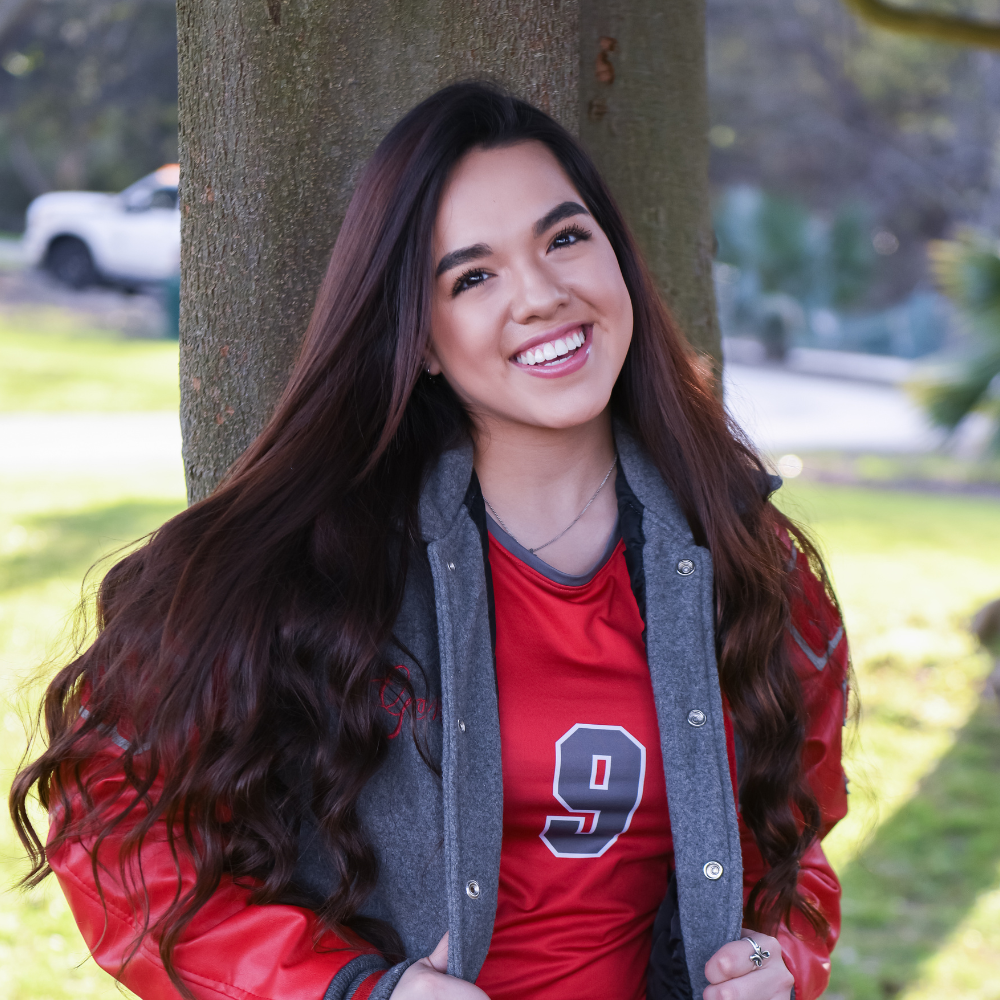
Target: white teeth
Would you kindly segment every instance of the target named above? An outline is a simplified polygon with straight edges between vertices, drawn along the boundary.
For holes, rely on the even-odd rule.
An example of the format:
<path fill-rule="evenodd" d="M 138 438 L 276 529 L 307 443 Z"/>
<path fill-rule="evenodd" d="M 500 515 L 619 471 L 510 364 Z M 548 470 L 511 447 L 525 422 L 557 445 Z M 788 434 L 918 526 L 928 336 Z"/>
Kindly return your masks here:
<path fill-rule="evenodd" d="M 551 342 L 546 342 L 528 350 L 516 356 L 516 361 L 520 364 L 531 366 L 553 360 L 581 347 L 585 344 L 586 337 L 580 330 Z"/>

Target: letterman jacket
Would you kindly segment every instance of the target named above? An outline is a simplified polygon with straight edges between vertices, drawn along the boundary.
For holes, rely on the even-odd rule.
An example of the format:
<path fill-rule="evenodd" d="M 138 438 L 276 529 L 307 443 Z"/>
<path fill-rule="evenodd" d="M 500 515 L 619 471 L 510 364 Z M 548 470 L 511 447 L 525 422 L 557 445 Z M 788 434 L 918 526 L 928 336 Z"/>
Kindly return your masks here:
<path fill-rule="evenodd" d="M 439 458 L 423 489 L 419 511 L 427 558 L 413 559 L 389 655 L 407 670 L 417 694 L 415 709 L 428 750 L 440 767 L 440 778 L 422 761 L 409 726 L 399 725 L 408 706 L 386 690 L 381 696 L 392 738 L 386 762 L 361 792 L 359 816 L 379 859 L 379 882 L 361 912 L 389 922 L 401 936 L 407 959 L 391 968 L 366 942 L 320 931 L 314 911 L 299 905 L 248 905 L 248 888 L 227 877 L 185 929 L 174 953 L 175 968 L 197 1000 L 386 1000 L 409 964 L 431 952 L 446 930 L 449 934 L 448 972 L 474 983 L 489 948 L 497 904 L 502 826 L 502 783 L 498 701 L 493 652 L 494 622 L 484 506 L 468 442 Z M 712 564 L 709 551 L 695 544 L 685 519 L 661 477 L 628 433 L 619 425 L 617 494 L 629 576 L 642 617 L 660 734 L 674 849 L 674 877 L 655 925 L 648 1000 L 699 997 L 707 984 L 703 966 L 720 946 L 740 936 L 744 899 L 766 869 L 752 836 L 741 821 L 734 789 L 740 751 L 725 717 L 716 664 Z M 847 653 L 841 622 L 802 557 L 790 545 L 788 569 L 803 580 L 787 636 L 808 709 L 804 765 L 822 811 L 822 836 L 846 813 L 845 781 L 839 758 L 846 701 Z M 117 850 L 142 806 L 108 833 L 97 851 L 105 910 L 93 879 L 91 841 L 66 843 L 48 857 L 94 959 L 144 1000 L 178 996 L 163 968 L 156 943 L 146 937 L 122 970 L 143 921 L 120 882 Z M 796 1000 L 815 1000 L 827 985 L 830 953 L 839 931 L 839 884 L 817 841 L 802 860 L 798 882 L 824 912 L 832 929 L 820 938 L 802 921 L 778 932 L 786 962 L 794 975 Z M 152 922 L 193 879 L 190 864 L 180 857 L 180 879 L 164 830 L 148 835 L 140 855 Z M 298 898 L 323 899 L 339 875 L 320 841 L 314 817 L 306 810 L 300 828 L 299 858 L 293 881 Z M 115 772 L 103 774 L 90 790 L 95 801 L 111 803 L 123 789 L 124 777 Z M 111 729 L 105 749 L 89 764 L 95 774 L 128 745 Z"/>

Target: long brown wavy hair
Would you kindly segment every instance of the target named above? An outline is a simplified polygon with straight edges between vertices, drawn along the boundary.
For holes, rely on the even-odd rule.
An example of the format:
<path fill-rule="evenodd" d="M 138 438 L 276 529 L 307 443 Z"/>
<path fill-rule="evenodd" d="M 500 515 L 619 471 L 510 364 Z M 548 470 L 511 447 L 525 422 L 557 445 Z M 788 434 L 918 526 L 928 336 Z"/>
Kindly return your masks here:
<path fill-rule="evenodd" d="M 407 114 L 385 138 L 362 173 L 332 254 L 296 367 L 270 421 L 213 494 L 170 520 L 105 575 L 97 597 L 97 636 L 49 685 L 40 710 L 48 748 L 18 773 L 10 796 L 13 819 L 33 863 L 25 884 L 33 885 L 50 873 L 45 846 L 28 817 L 31 792 L 56 817 L 47 850 L 79 837 L 101 838 L 139 802 L 149 807 L 122 846 L 122 875 L 153 825 L 165 821 L 174 849 L 192 859 L 195 884 L 140 934 L 153 934 L 168 972 L 184 994 L 171 957 L 182 930 L 226 875 L 253 880 L 252 903 L 283 902 L 291 889 L 301 805 L 282 774 L 304 774 L 311 806 L 341 879 L 317 911 L 325 927 L 361 934 L 393 959 L 401 952 L 397 934 L 357 914 L 377 879 L 377 864 L 358 817 L 358 795 L 384 759 L 388 741 L 378 695 L 385 681 L 409 687 L 386 657 L 410 559 L 421 556 L 417 501 L 428 464 L 469 430 L 469 418 L 443 378 L 420 377 L 430 333 L 431 240 L 439 199 L 450 170 L 469 149 L 538 140 L 551 150 L 614 249 L 635 310 L 633 340 L 612 396 L 612 409 L 642 445 L 679 501 L 698 543 L 711 549 L 715 570 L 719 675 L 744 750 L 740 779 L 741 809 L 770 869 L 749 900 L 747 921 L 768 929 L 798 909 L 821 931 L 825 919 L 797 890 L 798 860 L 818 832 L 820 811 L 803 775 L 804 707 L 784 637 L 797 581 L 786 571 L 788 534 L 823 572 L 810 541 L 765 498 L 763 464 L 725 415 L 662 302 L 610 192 L 577 140 L 544 113 L 490 85 L 460 82 L 433 95 Z M 132 741 L 118 764 L 135 793 L 102 810 L 87 795 L 86 761 L 112 726 L 127 727 Z M 72 818 L 69 793 L 82 792 Z"/>

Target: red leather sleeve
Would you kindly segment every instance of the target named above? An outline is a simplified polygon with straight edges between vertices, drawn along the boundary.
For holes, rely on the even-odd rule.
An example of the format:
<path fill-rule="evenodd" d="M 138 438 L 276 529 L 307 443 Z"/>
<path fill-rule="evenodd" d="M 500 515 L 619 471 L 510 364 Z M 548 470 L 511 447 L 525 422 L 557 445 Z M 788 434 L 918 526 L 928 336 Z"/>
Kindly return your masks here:
<path fill-rule="evenodd" d="M 819 836 L 800 861 L 799 885 L 802 891 L 819 907 L 829 923 L 829 933 L 819 936 L 801 914 L 793 913 L 791 929 L 782 924 L 777 934 L 786 964 L 795 978 L 795 1000 L 816 1000 L 826 988 L 830 973 L 830 955 L 840 933 L 840 884 L 819 843 L 847 811 L 846 779 L 841 765 L 843 727 L 847 711 L 848 649 L 840 616 L 802 554 L 791 548 L 789 570 L 799 575 L 801 590 L 793 603 L 791 623 L 787 637 L 791 659 L 802 686 L 807 721 L 803 755 L 807 778 L 820 808 L 821 826 Z M 744 899 L 767 870 L 753 837 L 741 820 L 740 825 L 744 864 Z"/>
<path fill-rule="evenodd" d="M 174 964 L 182 980 L 199 1000 L 321 1000 L 335 975 L 353 960 L 375 950 L 358 948 L 326 930 L 316 942 L 317 918 L 311 910 L 285 905 L 249 905 L 249 891 L 227 877 L 186 927 L 174 952 Z M 157 943 L 146 935 L 123 971 L 121 965 L 132 949 L 142 920 L 123 881 L 119 859 L 122 837 L 141 817 L 138 808 L 103 840 L 97 856 L 103 904 L 92 871 L 92 841 L 67 841 L 49 854 L 49 860 L 95 962 L 144 1000 L 162 1000 L 180 995 L 164 970 Z M 141 876 L 147 886 L 151 924 L 174 899 L 179 887 L 183 893 L 193 884 L 193 869 L 181 854 L 180 877 L 164 829 L 154 827 L 141 848 Z M 111 746 L 90 760 L 83 778 L 90 778 L 90 793 L 97 805 L 112 803 L 121 793 L 129 794 L 123 774 L 112 766 L 121 753 Z M 130 888 L 139 882 L 139 865 L 133 860 L 124 873 Z M 363 984 L 370 991 L 380 973 L 371 973 Z M 75 813 L 80 796 L 70 794 L 70 810 Z"/>
<path fill-rule="evenodd" d="M 795 1000 L 816 1000 L 826 988 L 830 975 L 830 955 L 839 936 L 840 924 L 840 885 L 817 839 L 803 856 L 800 866 L 799 887 L 823 912 L 829 924 L 829 932 L 821 938 L 801 914 L 793 910 L 791 930 L 783 923 L 775 935 L 781 944 L 783 960 L 795 979 Z M 740 822 L 744 869 L 744 901 L 748 898 L 753 887 L 767 870 L 751 832 Z"/>

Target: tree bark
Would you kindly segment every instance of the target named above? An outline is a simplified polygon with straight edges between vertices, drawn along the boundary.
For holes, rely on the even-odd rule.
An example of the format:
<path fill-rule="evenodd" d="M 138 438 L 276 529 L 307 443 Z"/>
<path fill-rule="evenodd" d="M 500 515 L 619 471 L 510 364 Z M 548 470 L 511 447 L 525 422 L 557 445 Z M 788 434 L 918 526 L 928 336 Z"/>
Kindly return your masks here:
<path fill-rule="evenodd" d="M 580 136 L 610 185 L 645 254 L 660 289 L 689 340 L 717 375 L 721 370 L 721 353 L 712 274 L 714 247 L 708 185 L 708 117 L 703 0 L 580 0 Z"/>
<path fill-rule="evenodd" d="M 390 126 L 416 102 L 453 79 L 480 75 L 499 81 L 578 132 L 580 108 L 593 110 L 595 98 L 607 100 L 608 112 L 582 129 L 638 234 L 662 288 L 698 349 L 718 357 L 708 207 L 702 0 L 610 2 L 603 11 L 593 0 L 234 0 L 178 0 L 180 151 L 182 184 L 181 417 L 189 501 L 205 497 L 263 426 L 286 380 L 359 169 Z M 611 85 L 593 82 L 598 39 L 606 33 L 621 45 L 609 56 L 618 76 Z"/>

